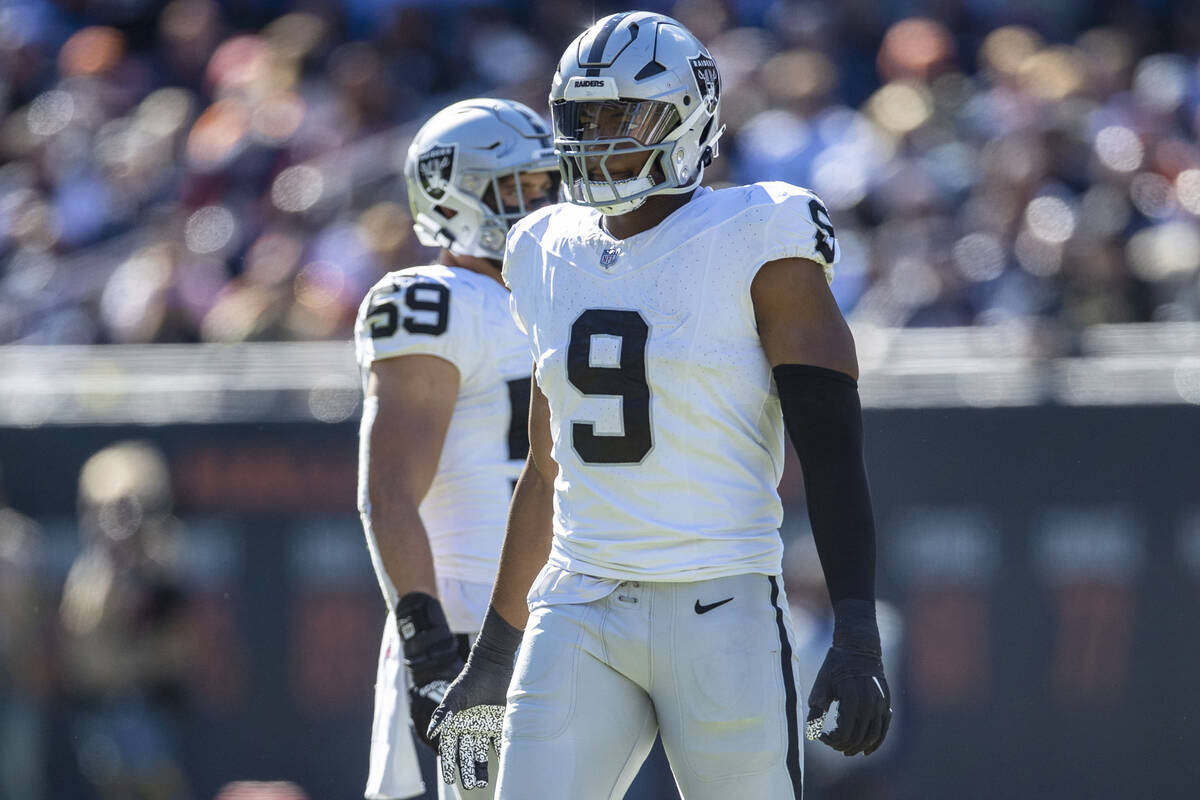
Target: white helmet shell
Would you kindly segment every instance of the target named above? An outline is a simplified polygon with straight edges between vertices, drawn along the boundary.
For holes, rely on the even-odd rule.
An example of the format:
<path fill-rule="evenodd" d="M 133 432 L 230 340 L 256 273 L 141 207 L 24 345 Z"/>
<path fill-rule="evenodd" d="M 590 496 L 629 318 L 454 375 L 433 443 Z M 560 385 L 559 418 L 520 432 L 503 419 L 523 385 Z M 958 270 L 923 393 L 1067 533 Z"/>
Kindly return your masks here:
<path fill-rule="evenodd" d="M 718 141 L 723 129 L 719 121 L 721 85 L 717 64 L 700 41 L 678 21 L 659 13 L 624 12 L 600 19 L 570 44 L 560 60 L 550 93 L 555 139 L 567 195 L 572 202 L 592 206 L 611 216 L 637 209 L 651 194 L 689 192 L 700 183 L 705 168 L 718 153 Z M 607 168 L 607 155 L 650 152 L 638 175 L 614 181 Z M 621 120 L 614 126 L 596 125 L 597 116 Z M 599 179 L 589 178 L 589 169 L 602 175 Z"/>
<path fill-rule="evenodd" d="M 552 146 L 550 131 L 540 117 L 527 106 L 509 99 L 477 98 L 454 103 L 431 117 L 412 139 L 403 168 L 417 238 L 426 246 L 442 247 L 460 255 L 502 260 L 507 229 L 517 220 L 538 206 L 527 203 L 521 193 L 519 173 L 544 171 L 558 173 L 559 166 Z M 517 208 L 502 208 L 498 180 L 506 175 L 514 178 L 519 199 Z M 496 208 L 484 201 L 490 197 Z"/>

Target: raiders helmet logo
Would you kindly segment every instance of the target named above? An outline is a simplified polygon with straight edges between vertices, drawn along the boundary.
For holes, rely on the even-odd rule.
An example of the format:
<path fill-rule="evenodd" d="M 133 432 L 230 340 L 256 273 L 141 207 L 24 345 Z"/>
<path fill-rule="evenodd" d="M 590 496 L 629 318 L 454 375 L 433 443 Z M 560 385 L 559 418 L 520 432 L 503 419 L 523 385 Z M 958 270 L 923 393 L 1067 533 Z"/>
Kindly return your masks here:
<path fill-rule="evenodd" d="M 423 192 L 434 200 L 441 200 L 451 182 L 454 169 L 456 146 L 435 144 L 420 154 L 417 162 L 419 184 Z"/>
<path fill-rule="evenodd" d="M 716 109 L 720 93 L 720 77 L 714 60 L 708 56 L 701 54 L 688 59 L 698 85 L 704 93 L 704 100 L 707 106 L 709 113 L 713 113 Z"/>

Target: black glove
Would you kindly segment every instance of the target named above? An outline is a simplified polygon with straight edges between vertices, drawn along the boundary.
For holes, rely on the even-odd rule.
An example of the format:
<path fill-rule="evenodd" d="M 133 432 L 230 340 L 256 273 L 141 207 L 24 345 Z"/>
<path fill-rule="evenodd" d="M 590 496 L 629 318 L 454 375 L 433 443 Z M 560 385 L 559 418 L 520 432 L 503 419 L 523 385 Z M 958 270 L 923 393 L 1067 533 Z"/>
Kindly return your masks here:
<path fill-rule="evenodd" d="M 433 716 L 428 737 L 437 739 L 443 782 L 454 785 L 457 772 L 465 791 L 488 786 L 488 762 L 489 746 L 494 747 L 499 757 L 501 732 L 508 687 L 512 677 L 515 656 L 523 633 L 507 623 L 490 605 L 479 634 L 463 670 L 450 686 Z"/>
<path fill-rule="evenodd" d="M 843 600 L 834 604 L 835 623 L 833 642 L 818 673 L 809 696 L 809 711 L 806 728 L 807 739 L 820 741 L 849 757 L 860 752 L 868 756 L 884 742 L 892 716 L 890 691 L 883 669 L 880 640 L 873 601 Z M 836 729 L 823 733 L 823 719 L 835 699 L 838 703 Z"/>
<path fill-rule="evenodd" d="M 459 650 L 457 637 L 451 632 L 440 604 L 436 598 L 420 592 L 412 592 L 398 600 L 395 611 L 396 621 L 403 644 L 404 657 L 411 675 L 410 700 L 410 713 L 417 735 L 431 747 L 436 746 L 427 734 L 431 716 L 441 701 L 450 683 L 459 673 L 463 665 Z"/>

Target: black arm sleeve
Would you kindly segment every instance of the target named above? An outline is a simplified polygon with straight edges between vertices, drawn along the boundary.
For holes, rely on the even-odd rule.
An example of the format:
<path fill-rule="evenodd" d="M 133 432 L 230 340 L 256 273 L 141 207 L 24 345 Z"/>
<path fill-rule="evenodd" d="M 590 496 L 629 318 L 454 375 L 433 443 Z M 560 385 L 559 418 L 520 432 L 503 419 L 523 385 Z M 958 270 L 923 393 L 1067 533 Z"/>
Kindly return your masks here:
<path fill-rule="evenodd" d="M 832 603 L 853 600 L 875 601 L 875 528 L 863 455 L 863 436 L 861 407 L 856 380 L 839 371 L 808 365 L 784 364 L 773 369 L 786 427 L 801 461 L 811 526 Z"/>

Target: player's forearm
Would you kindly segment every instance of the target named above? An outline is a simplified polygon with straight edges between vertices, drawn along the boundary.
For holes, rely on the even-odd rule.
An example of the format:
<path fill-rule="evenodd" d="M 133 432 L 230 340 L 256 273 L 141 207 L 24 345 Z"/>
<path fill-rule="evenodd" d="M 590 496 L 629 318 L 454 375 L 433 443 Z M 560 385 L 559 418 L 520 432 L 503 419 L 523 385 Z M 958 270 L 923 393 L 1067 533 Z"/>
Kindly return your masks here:
<path fill-rule="evenodd" d="M 519 629 L 524 629 L 528 616 L 527 595 L 534 580 L 549 557 L 552 535 L 553 497 L 553 481 L 527 462 L 517 483 L 509 513 L 505 538 L 491 600 L 491 604 L 507 623 Z"/>
<path fill-rule="evenodd" d="M 875 527 L 863 456 L 861 409 L 856 382 L 848 374 L 824 368 L 789 364 L 776 367 L 774 372 L 787 428 L 801 462 L 813 535 L 835 612 L 840 601 L 865 601 L 872 606 L 875 598 Z"/>
<path fill-rule="evenodd" d="M 388 600 L 392 603 L 411 592 L 420 592 L 437 597 L 436 579 L 432 553 L 425 528 L 420 518 L 416 504 L 401 498 L 391 498 L 371 505 L 369 515 L 363 515 L 374 535 L 383 569 L 397 594 Z"/>

